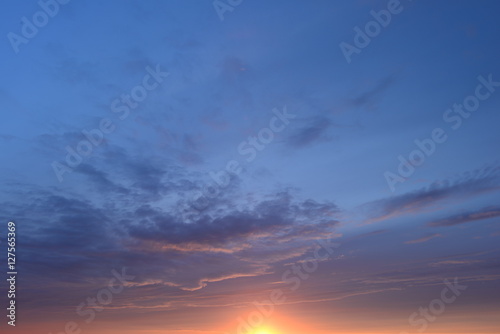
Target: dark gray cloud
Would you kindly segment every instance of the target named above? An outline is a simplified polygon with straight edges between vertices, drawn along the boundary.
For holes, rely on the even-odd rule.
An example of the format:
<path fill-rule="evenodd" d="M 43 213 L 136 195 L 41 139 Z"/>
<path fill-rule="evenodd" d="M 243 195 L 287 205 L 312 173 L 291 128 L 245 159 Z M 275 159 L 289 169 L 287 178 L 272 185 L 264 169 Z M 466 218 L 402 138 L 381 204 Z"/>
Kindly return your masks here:
<path fill-rule="evenodd" d="M 84 165 L 81 173 L 93 181 L 100 181 L 108 189 L 103 199 L 86 200 L 58 189 L 56 196 L 51 192 L 17 184 L 18 194 L 23 197 L 23 203 L 16 205 L 2 203 L 3 207 L 9 208 L 6 216 L 23 218 L 22 224 L 19 256 L 26 267 L 23 271 L 23 283 L 29 292 L 42 282 L 46 288 L 45 296 L 50 295 L 51 287 L 61 283 L 68 284 L 60 292 L 67 289 L 72 292 L 51 306 L 58 307 L 73 305 L 69 298 L 78 301 L 84 297 L 69 287 L 105 284 L 112 269 L 128 267 L 138 275 L 134 285 L 155 287 L 175 295 L 180 290 L 198 290 L 210 283 L 234 278 L 262 276 L 271 273 L 275 263 L 303 255 L 309 249 L 315 246 L 314 239 L 329 238 L 338 224 L 337 217 L 339 210 L 333 203 L 321 203 L 310 199 L 302 201 L 296 199 L 286 191 L 278 192 L 259 202 L 254 202 L 246 209 L 236 209 L 234 202 L 232 211 L 213 209 L 210 216 L 201 215 L 191 223 L 185 223 L 182 219 L 177 201 L 166 207 L 150 203 L 146 200 L 125 201 L 120 187 L 110 180 L 110 176 L 93 167 Z M 40 303 L 35 300 L 26 301 L 26 307 L 40 307 Z M 132 170 L 148 172 L 140 166 L 131 166 Z"/>
<path fill-rule="evenodd" d="M 335 226 L 338 222 L 332 217 L 338 213 L 338 208 L 332 203 L 320 203 L 310 200 L 299 203 L 294 203 L 288 193 L 278 193 L 275 199 L 260 202 L 251 210 L 240 211 L 236 210 L 225 213 L 221 216 L 214 216 L 202 215 L 196 220 L 191 223 L 187 224 L 172 214 L 164 213 L 147 206 L 142 206 L 135 213 L 142 219 L 143 223 L 130 225 L 128 229 L 130 236 L 134 238 L 174 244 L 193 243 L 216 245 L 222 245 L 231 240 L 244 238 L 254 235 L 265 235 L 272 234 L 273 237 L 288 238 L 303 236 L 314 234 L 320 235 Z"/>
<path fill-rule="evenodd" d="M 237 238 L 249 236 L 253 233 L 274 231 L 276 229 L 289 223 L 278 216 L 274 217 L 256 217 L 251 214 L 239 213 L 234 214 L 219 218 L 212 219 L 203 216 L 198 220 L 190 224 L 186 224 L 171 216 L 156 217 L 153 225 L 142 224 L 130 227 L 129 233 L 131 237 L 135 238 L 176 244 L 193 242 L 206 244 L 222 244 L 232 238 Z"/>

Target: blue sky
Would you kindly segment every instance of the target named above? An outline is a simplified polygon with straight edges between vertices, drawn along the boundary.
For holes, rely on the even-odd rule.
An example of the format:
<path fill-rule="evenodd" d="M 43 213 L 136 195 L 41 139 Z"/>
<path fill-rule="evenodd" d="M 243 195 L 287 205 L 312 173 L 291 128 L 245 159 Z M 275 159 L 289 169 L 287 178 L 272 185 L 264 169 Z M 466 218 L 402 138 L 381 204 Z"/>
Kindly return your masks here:
<path fill-rule="evenodd" d="M 384 302 L 388 312 L 403 314 L 379 326 L 399 330 L 409 312 L 428 300 L 430 288 L 456 276 L 469 284 L 472 292 L 441 326 L 448 329 L 455 314 L 476 314 L 475 305 L 484 304 L 498 310 L 498 293 L 487 290 L 499 283 L 498 261 L 500 168 L 498 155 L 500 90 L 494 83 L 500 81 L 498 2 L 401 0 L 401 11 L 348 63 L 339 45 L 343 42 L 355 45 L 355 27 L 364 28 L 373 18 L 369 12 L 387 10 L 389 1 L 243 1 L 220 19 L 211 1 L 122 1 L 86 2 L 74 0 L 58 6 L 58 10 L 29 42 L 12 47 L 8 33 L 22 35 L 23 16 L 31 20 L 41 7 L 35 0 L 4 4 L 0 25 L 5 37 L 0 45 L 0 100 L 3 119 L 0 125 L 1 220 L 19 223 L 19 253 L 24 273 L 21 279 L 28 293 L 21 298 L 30 317 L 25 326 L 45 326 L 54 331 L 72 315 L 65 308 L 75 306 L 115 269 L 125 265 L 136 271 L 136 280 L 114 305 L 130 328 L 141 325 L 137 313 L 151 320 L 144 333 L 154 333 L 160 327 L 173 334 L 185 329 L 198 333 L 219 333 L 219 324 L 233 320 L 240 309 L 251 306 L 251 295 L 264 294 L 288 266 L 310 254 L 315 240 L 336 238 L 342 245 L 342 254 L 321 266 L 310 285 L 297 291 L 281 311 L 289 317 L 306 304 L 317 313 L 297 317 L 315 325 L 314 330 L 367 333 L 367 327 L 343 324 L 340 316 L 352 308 L 359 311 L 348 318 L 369 317 L 370 305 Z M 417 147 L 414 141 L 429 139 L 436 128 L 441 128 L 447 136 L 412 174 L 391 188 L 385 176 L 387 172 L 397 173 L 400 155 L 407 159 Z M 74 149 L 87 138 L 81 132 L 98 129 L 104 118 L 114 127 L 81 163 L 58 179 L 53 163 L 66 164 L 67 147 Z M 455 130 L 445 116 L 447 110 L 478 91 L 489 94 Z M 253 160 L 240 152 L 254 136 L 269 134 L 271 123 L 284 125 L 267 143 L 260 143 Z M 122 119 L 112 103 L 141 90 L 148 95 Z M 242 172 L 233 173 L 225 186 L 216 185 L 210 175 L 224 170 L 230 161 L 237 161 Z M 98 332 L 113 332 L 107 326 L 119 318 L 116 308 L 108 310 L 93 325 Z M 161 314 L 198 315 L 197 321 L 161 322 Z M 40 310 L 41 299 L 53 294 L 57 281 L 66 293 Z M 205 313 L 204 293 L 209 295 L 217 310 Z M 325 309 L 340 315 L 338 325 L 332 324 Z M 495 331 L 489 318 L 483 321 L 485 334 Z M 194 202 L 202 193 L 206 200 L 201 211 Z M 210 184 L 218 193 L 211 199 L 205 194 Z M 327 283 L 332 274 L 340 278 L 338 285 Z M 276 115 L 290 114 L 286 121 L 276 119 Z M 155 87 L 145 91 L 144 80 Z M 483 80 L 494 82 L 489 91 Z M 164 73 L 157 81 L 152 73 Z"/>

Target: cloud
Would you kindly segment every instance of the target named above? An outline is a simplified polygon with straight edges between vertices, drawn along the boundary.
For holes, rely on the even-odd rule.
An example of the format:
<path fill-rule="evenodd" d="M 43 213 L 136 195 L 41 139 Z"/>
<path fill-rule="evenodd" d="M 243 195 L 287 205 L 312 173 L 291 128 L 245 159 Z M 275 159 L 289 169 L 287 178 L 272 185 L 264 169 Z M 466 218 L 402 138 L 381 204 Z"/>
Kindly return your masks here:
<path fill-rule="evenodd" d="M 228 242 L 252 237 L 259 238 L 284 239 L 288 240 L 299 237 L 306 238 L 323 235 L 322 233 L 329 232 L 338 222 L 332 216 L 338 212 L 338 208 L 333 203 L 318 203 L 312 200 L 295 203 L 287 192 L 275 194 L 273 199 L 263 201 L 257 204 L 253 209 L 241 210 L 235 210 L 214 216 L 203 215 L 191 223 L 184 223 L 179 217 L 169 213 L 162 212 L 146 207 L 141 207 L 136 213 L 141 220 L 140 224 L 132 224 L 128 226 L 128 233 L 133 238 L 176 245 L 183 244 L 196 244 L 216 246 L 220 246 Z"/>
<path fill-rule="evenodd" d="M 167 214 L 155 217 L 153 222 L 130 226 L 129 233 L 131 237 L 143 240 L 149 240 L 167 243 L 178 244 L 182 244 L 192 242 L 203 244 L 211 244 L 220 245 L 233 238 L 248 237 L 253 234 L 270 232 L 290 223 L 279 216 L 269 216 L 257 217 L 252 214 L 238 212 L 225 216 L 212 219 L 206 216 L 190 224 L 186 224 L 172 216 Z"/>
<path fill-rule="evenodd" d="M 101 169 L 111 171 L 107 176 L 112 182 L 126 188 L 132 198 L 140 203 L 159 200 L 164 196 L 170 194 L 175 194 L 178 198 L 178 194 L 191 191 L 196 189 L 195 181 L 201 177 L 195 173 L 191 173 L 186 169 L 173 162 L 171 158 L 158 157 L 153 155 L 149 157 L 145 152 L 135 155 L 130 153 L 125 149 L 119 146 L 113 145 L 109 145 L 105 149 L 100 162 L 102 166 Z"/>
<path fill-rule="evenodd" d="M 126 244 L 131 253 L 149 254 L 153 257 L 161 256 L 163 263 L 169 263 L 168 275 L 152 272 L 148 279 L 160 279 L 166 276 L 169 283 L 178 285 L 180 289 L 193 291 L 206 287 L 208 283 L 238 278 L 262 276 L 273 272 L 273 267 L 281 262 L 302 256 L 316 245 L 315 240 L 336 237 L 334 231 L 339 222 L 335 219 L 340 211 L 334 203 L 322 203 L 311 200 L 299 201 L 291 196 L 287 191 L 278 192 L 266 199 L 238 209 L 237 205 L 229 203 L 232 210 L 213 210 L 210 215 L 203 215 L 189 223 L 185 223 L 177 214 L 177 209 L 153 208 L 148 205 L 141 206 L 135 213 L 132 219 L 124 223 L 128 236 Z"/>
<path fill-rule="evenodd" d="M 318 202 L 311 199 L 299 200 L 285 191 L 279 191 L 259 201 L 254 199 L 246 205 L 240 207 L 233 202 L 227 204 L 232 210 L 221 209 L 220 203 L 215 203 L 210 215 L 201 215 L 191 223 L 186 223 L 182 219 L 178 201 L 173 201 L 168 205 L 162 205 L 147 198 L 134 195 L 134 189 L 126 196 L 116 189 L 122 186 L 113 181 L 114 177 L 91 166 L 83 165 L 82 174 L 93 182 L 102 182 L 106 192 L 101 198 L 95 196 L 90 200 L 67 193 L 61 189 L 41 190 L 31 186 L 14 185 L 18 192 L 11 192 L 12 198 L 19 196 L 23 198 L 22 205 L 17 201 L 0 203 L 3 207 L 8 208 L 4 217 L 24 218 L 19 233 L 24 235 L 20 256 L 26 257 L 24 276 L 27 281 L 25 288 L 29 291 L 35 290 L 39 283 L 45 287 L 43 298 L 51 294 L 59 283 L 65 283 L 57 290 L 62 299 L 51 307 L 63 307 L 74 306 L 71 301 L 85 299 L 78 291 L 84 292 L 106 283 L 109 279 L 111 270 L 127 266 L 135 277 L 134 286 L 145 288 L 149 287 L 157 293 L 163 289 L 164 298 L 160 298 L 154 305 L 164 305 L 167 297 L 178 295 L 180 291 L 195 291 L 220 281 L 254 278 L 272 273 L 280 262 L 301 257 L 316 246 L 315 239 L 330 239 L 339 222 L 335 219 L 339 211 L 335 204 L 327 202 Z M 27 308 L 40 306 L 37 301 L 24 301 Z"/>
<path fill-rule="evenodd" d="M 108 174 L 104 172 L 99 170 L 93 166 L 85 163 L 83 163 L 75 169 L 75 172 L 85 175 L 99 190 L 107 192 L 117 192 L 126 194 L 130 192 L 125 188 L 116 184 L 109 179 Z"/>
<path fill-rule="evenodd" d="M 322 117 L 315 117 L 311 120 L 310 120 L 308 125 L 299 129 L 295 131 L 295 133 L 288 137 L 287 142 L 288 145 L 294 148 L 302 148 L 313 144 L 317 142 L 329 140 L 330 139 L 326 134 L 328 130 L 332 125 L 332 122 L 328 118 Z"/>
<path fill-rule="evenodd" d="M 72 57 L 68 57 L 58 61 L 57 66 L 53 66 L 52 69 L 54 76 L 59 79 L 68 84 L 74 85 L 77 84 L 86 83 L 95 85 L 99 83 L 98 75 L 100 71 L 98 63 L 94 63 L 89 61 L 80 61 Z"/>
<path fill-rule="evenodd" d="M 445 261 L 441 261 L 429 264 L 431 265 L 429 266 L 437 267 L 455 265 L 468 265 L 482 263 L 485 261 L 481 260 L 447 260 Z"/>
<path fill-rule="evenodd" d="M 391 86 L 395 83 L 395 75 L 391 75 L 382 79 L 371 89 L 365 92 L 364 92 L 353 98 L 349 99 L 349 101 L 353 106 L 358 107 L 364 107 L 373 108 L 376 100 L 382 94 Z"/>
<path fill-rule="evenodd" d="M 151 66 L 154 62 L 149 59 L 138 47 L 130 48 L 124 58 L 122 65 L 122 70 L 126 73 L 130 75 L 143 75 L 144 72 L 147 66 Z"/>
<path fill-rule="evenodd" d="M 491 206 L 480 209 L 452 216 L 442 219 L 433 221 L 427 224 L 429 226 L 435 227 L 446 226 L 452 226 L 485 219 L 495 218 L 500 216 L 500 206 Z"/>
<path fill-rule="evenodd" d="M 442 235 L 437 233 L 435 234 L 433 234 L 422 237 L 414 240 L 406 241 L 405 244 L 411 244 L 422 243 L 430 240 L 437 237 L 442 237 Z"/>
<path fill-rule="evenodd" d="M 428 187 L 408 193 L 374 201 L 362 205 L 360 209 L 364 210 L 368 216 L 367 222 L 375 222 L 392 218 L 408 214 L 417 214 L 433 208 L 438 203 L 447 199 L 466 198 L 488 192 L 497 191 L 500 189 L 500 166 L 493 168 L 485 168 L 481 170 L 477 170 L 471 173 L 466 173 L 454 180 L 449 180 L 437 181 L 433 183 Z"/>
<path fill-rule="evenodd" d="M 353 240 L 360 239 L 382 234 L 386 233 L 389 231 L 386 229 L 381 229 L 377 230 L 365 233 L 360 234 L 353 237 L 350 239 Z"/>

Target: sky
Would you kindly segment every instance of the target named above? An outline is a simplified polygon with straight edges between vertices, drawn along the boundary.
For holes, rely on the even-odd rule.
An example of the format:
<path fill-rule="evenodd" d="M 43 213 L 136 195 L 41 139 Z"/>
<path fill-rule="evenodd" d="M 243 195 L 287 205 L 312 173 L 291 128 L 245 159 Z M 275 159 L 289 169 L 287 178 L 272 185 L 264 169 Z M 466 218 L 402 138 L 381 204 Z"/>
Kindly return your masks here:
<path fill-rule="evenodd" d="M 249 0 L 169 0 L 131 1 L 28 0 L 5 2 L 0 14 L 0 30 L 4 36 L 0 45 L 0 152 L 0 276 L 8 278 L 9 221 L 15 224 L 15 297 L 10 297 L 11 281 L 0 280 L 1 333 L 104 334 L 387 334 L 430 333 L 492 334 L 500 332 L 500 225 L 500 130 L 500 26 L 498 1 L 362 0 L 349 1 Z M 9 317 L 11 302 L 15 300 L 15 320 Z"/>

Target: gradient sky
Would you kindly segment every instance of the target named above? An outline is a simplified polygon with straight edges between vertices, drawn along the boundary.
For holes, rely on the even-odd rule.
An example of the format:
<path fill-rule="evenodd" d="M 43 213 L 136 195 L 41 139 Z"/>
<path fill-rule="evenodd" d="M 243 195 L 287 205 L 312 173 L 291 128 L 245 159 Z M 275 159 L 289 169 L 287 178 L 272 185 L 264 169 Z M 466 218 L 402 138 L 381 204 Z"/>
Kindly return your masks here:
<path fill-rule="evenodd" d="M 446 111 L 475 94 L 482 80 L 500 82 L 500 3 L 494 0 L 474 1 L 401 0 L 400 10 L 370 43 L 346 60 L 340 46 L 344 42 L 354 46 L 355 30 L 373 20 L 370 11 L 386 10 L 391 1 L 367 0 L 346 1 L 246 0 L 224 12 L 221 20 L 211 0 L 71 1 L 63 5 L 33 37 L 13 48 L 8 33 L 22 35 L 23 17 L 31 21 L 41 6 L 34 0 L 4 2 L 1 12 L 0 75 L 0 145 L 2 156 L 0 167 L 0 267 L 6 276 L 6 222 L 15 221 L 18 228 L 18 326 L 8 326 L 2 311 L 1 333 L 59 333 L 73 320 L 85 334 L 238 334 L 239 318 L 245 319 L 278 288 L 287 297 L 264 322 L 270 334 L 329 334 L 417 333 L 420 327 L 409 324 L 410 315 L 440 297 L 447 279 L 468 286 L 424 331 L 430 334 L 458 333 L 479 334 L 500 333 L 500 202 L 500 88 L 482 86 L 478 91 L 489 94 L 466 119 Z M 98 294 L 123 267 L 134 277 L 89 324 L 75 312 L 79 304 Z M 428 140 L 437 127 L 447 136 L 423 162 L 390 189 L 386 172 L 397 174 L 401 155 L 406 160 L 417 147 L 415 140 Z M 82 161 L 58 176 L 53 166 L 66 166 L 67 152 L 87 139 L 82 132 L 98 129 L 103 120 L 113 127 Z M 314 254 L 319 241 L 340 245 L 294 288 L 284 274 Z M 158 70 L 165 74 L 133 109 L 120 101 L 122 96 L 141 91 L 140 85 L 156 83 L 150 73 Z M 250 145 L 252 136 L 269 136 L 270 123 L 282 125 L 265 144 Z M 0 285 L 2 310 L 6 304 L 6 284 Z M 237 173 L 222 172 L 228 164 L 237 165 Z M 275 119 L 284 113 L 291 115 L 286 121 Z M 217 185 L 213 173 L 222 177 Z"/>

